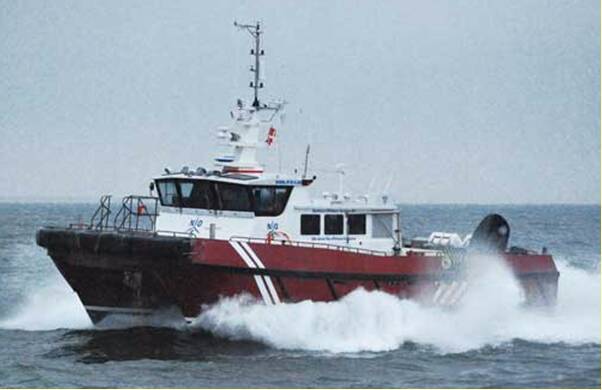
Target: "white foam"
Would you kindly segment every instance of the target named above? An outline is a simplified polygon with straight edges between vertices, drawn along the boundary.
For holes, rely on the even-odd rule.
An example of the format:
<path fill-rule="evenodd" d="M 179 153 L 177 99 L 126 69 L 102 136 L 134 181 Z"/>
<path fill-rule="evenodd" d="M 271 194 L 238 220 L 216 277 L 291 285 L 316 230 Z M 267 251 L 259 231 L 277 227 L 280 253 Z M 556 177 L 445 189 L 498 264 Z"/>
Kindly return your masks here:
<path fill-rule="evenodd" d="M 448 311 L 432 307 L 427 307 L 380 292 L 355 291 L 336 302 L 304 302 L 271 306 L 264 305 L 247 296 L 226 298 L 204 311 L 193 324 L 221 336 L 236 339 L 250 339 L 260 341 L 277 348 L 335 352 L 385 351 L 397 349 L 405 342 L 414 342 L 432 346 L 442 352 L 459 352 L 507 342 L 517 338 L 544 343 L 560 342 L 573 343 L 600 343 L 600 275 L 573 268 L 557 261 L 561 275 L 557 306 L 551 310 L 528 310 L 521 306 L 521 291 L 510 271 L 498 260 L 486 258 L 471 265 L 472 274 L 480 277 L 471 279 L 465 298 L 458 310 Z"/>
<path fill-rule="evenodd" d="M 571 267 L 561 261 L 556 260 L 560 273 L 558 305 L 550 311 L 531 311 L 521 308 L 521 292 L 511 274 L 500 262 L 483 260 L 472 265 L 473 274 L 481 277 L 472 279 L 461 306 L 455 312 L 427 307 L 380 292 L 355 291 L 337 302 L 304 302 L 271 306 L 264 305 L 247 296 L 224 299 L 211 307 L 193 321 L 194 325 L 228 338 L 257 340 L 277 348 L 335 352 L 377 352 L 397 349 L 405 342 L 413 342 L 435 347 L 442 352 L 460 352 L 488 345 L 498 345 L 516 338 L 545 343 L 561 342 L 578 344 L 583 343 L 600 343 L 600 274 Z M 0 319 L 0 328 L 29 330 L 76 329 L 88 328 L 92 325 L 79 299 L 57 272 L 44 285 L 37 287 L 11 315 Z M 174 324 L 162 322 L 160 326 L 171 326 Z"/>
<path fill-rule="evenodd" d="M 58 328 L 80 329 L 93 326 L 82 304 L 77 295 L 59 275 L 51 277 L 30 293 L 24 302 L 19 302 L 18 307 L 9 317 L 4 319 L 0 318 L 0 328 L 7 329 L 17 329 L 35 331 L 60 329 Z"/>

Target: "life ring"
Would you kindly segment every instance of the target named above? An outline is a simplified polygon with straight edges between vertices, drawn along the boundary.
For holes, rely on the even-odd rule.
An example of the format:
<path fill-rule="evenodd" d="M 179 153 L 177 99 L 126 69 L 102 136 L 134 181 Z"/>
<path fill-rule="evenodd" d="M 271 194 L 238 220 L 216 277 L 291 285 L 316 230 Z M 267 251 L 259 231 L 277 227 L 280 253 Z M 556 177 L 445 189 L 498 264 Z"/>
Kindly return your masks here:
<path fill-rule="evenodd" d="M 266 236 L 266 240 L 268 244 L 271 244 L 273 240 L 276 240 L 282 238 L 282 243 L 291 242 L 290 236 L 286 233 L 281 231 L 269 231 Z"/>

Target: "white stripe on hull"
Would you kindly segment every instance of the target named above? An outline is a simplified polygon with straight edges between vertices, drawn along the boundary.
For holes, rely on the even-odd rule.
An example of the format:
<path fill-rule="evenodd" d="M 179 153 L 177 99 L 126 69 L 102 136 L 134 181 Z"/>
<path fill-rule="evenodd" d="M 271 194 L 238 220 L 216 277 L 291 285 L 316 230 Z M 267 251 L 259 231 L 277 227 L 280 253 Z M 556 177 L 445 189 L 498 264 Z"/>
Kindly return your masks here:
<path fill-rule="evenodd" d="M 254 279 L 263 300 L 267 304 L 272 304 L 273 301 L 266 287 L 265 281 L 263 279 L 260 275 L 254 275 Z M 230 241 L 231 245 L 246 264 L 250 269 L 256 269 L 255 265 L 245 252 L 243 248 L 239 246 L 240 242 Z"/>
<path fill-rule="evenodd" d="M 457 304 L 463 296 L 467 288 L 468 284 L 466 281 L 461 281 L 459 287 L 451 298 L 450 304 L 453 305 Z"/>
<path fill-rule="evenodd" d="M 445 284 L 438 282 L 438 286 L 433 297 L 433 303 L 437 303 L 442 293 L 443 293 Z"/>
<path fill-rule="evenodd" d="M 453 281 L 451 284 L 447 285 L 445 290 L 440 299 L 438 303 L 442 305 L 447 305 L 449 297 L 452 295 L 458 284 L 457 281 Z"/>
<path fill-rule="evenodd" d="M 275 288 L 273 284 L 270 276 L 265 275 L 264 278 L 269 291 L 275 303 L 281 303 L 279 297 Z M 265 269 L 265 266 L 256 254 L 249 245 L 248 243 L 244 242 L 239 243 L 245 248 L 257 265 L 261 269 Z"/>
<path fill-rule="evenodd" d="M 432 299 L 433 303 L 443 306 L 449 306 L 457 304 L 464 294 L 467 288 L 468 284 L 466 281 L 454 281 L 450 283 L 444 282 L 439 282 L 437 289 L 434 294 Z"/>

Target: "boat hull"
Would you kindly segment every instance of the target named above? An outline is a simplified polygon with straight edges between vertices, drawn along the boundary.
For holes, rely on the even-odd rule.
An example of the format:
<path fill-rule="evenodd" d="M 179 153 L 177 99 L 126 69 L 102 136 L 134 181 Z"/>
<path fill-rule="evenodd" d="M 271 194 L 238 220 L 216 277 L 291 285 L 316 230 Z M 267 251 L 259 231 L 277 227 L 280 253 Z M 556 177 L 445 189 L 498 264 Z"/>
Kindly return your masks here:
<path fill-rule="evenodd" d="M 470 278 L 461 268 L 453 256 L 427 256 L 412 252 L 402 256 L 390 256 L 371 252 L 289 242 L 267 242 L 242 239 L 228 241 L 159 236 L 152 234 L 125 233 L 88 230 L 43 228 L 37 232 L 37 243 L 46 249 L 61 273 L 80 298 L 93 322 L 97 323 L 108 314 L 148 315 L 165 308 L 177 307 L 185 317 L 195 317 L 208 305 L 224 297 L 247 293 L 268 304 L 306 300 L 331 301 L 339 299 L 357 288 L 382 291 L 430 305 L 453 306 L 461 300 Z M 551 255 L 504 254 L 499 255 L 519 280 L 527 305 L 553 305 L 556 299 L 558 273 Z"/>

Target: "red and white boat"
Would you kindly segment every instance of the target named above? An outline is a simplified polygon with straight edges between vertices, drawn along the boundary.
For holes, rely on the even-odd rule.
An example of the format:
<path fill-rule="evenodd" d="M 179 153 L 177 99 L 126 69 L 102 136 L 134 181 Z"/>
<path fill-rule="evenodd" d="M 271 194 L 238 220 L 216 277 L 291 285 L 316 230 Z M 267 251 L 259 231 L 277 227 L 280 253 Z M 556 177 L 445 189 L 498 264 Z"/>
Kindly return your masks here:
<path fill-rule="evenodd" d="M 555 302 L 559 274 L 550 255 L 519 248 L 507 248 L 510 230 L 505 218 L 495 214 L 486 216 L 473 233 L 465 238 L 453 233 L 434 232 L 429 238 L 402 239 L 399 208 L 384 194 L 351 195 L 340 190 L 313 198 L 309 193 L 316 178 L 307 174 L 307 155 L 303 172 L 294 174 L 268 173 L 256 159 L 257 148 L 269 148 L 277 136 L 274 121 L 285 107 L 283 101 L 265 103 L 259 100 L 258 92 L 263 87 L 262 70 L 261 25 L 236 25 L 253 36 L 253 102 L 246 105 L 241 99 L 231 112 L 232 124 L 217 131 L 221 147 L 213 170 L 182 168 L 178 173 L 167 169 L 151 183 L 151 196 L 129 196 L 124 198 L 118 212 L 112 213 L 109 196 L 102 196 L 100 206 L 89 224 L 42 228 L 37 233 L 37 244 L 45 248 L 61 273 L 80 298 L 93 322 L 98 322 L 109 313 L 147 315 L 167 307 L 177 307 L 185 317 L 195 317 L 208 305 L 224 297 L 248 293 L 269 305 L 306 300 L 323 301 L 337 300 L 355 289 L 378 290 L 431 305 L 452 306 L 460 302 L 471 280 L 470 258 L 484 253 L 493 254 L 512 270 L 524 292 L 525 303 L 550 305 Z"/>

